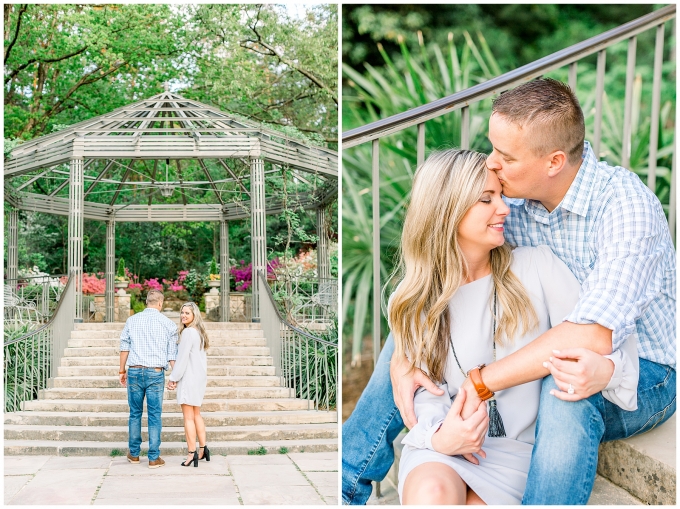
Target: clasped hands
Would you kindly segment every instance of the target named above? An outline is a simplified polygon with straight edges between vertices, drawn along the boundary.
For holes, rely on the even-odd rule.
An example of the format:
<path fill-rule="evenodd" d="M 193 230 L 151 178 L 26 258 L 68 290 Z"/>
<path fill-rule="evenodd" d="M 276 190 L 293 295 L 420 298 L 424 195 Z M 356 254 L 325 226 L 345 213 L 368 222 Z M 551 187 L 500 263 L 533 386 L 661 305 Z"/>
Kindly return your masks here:
<path fill-rule="evenodd" d="M 471 453 L 477 453 L 481 456 L 486 457 L 481 448 L 488 425 L 488 417 L 485 403 L 480 400 L 470 380 L 466 378 L 442 426 L 431 438 L 434 449 L 448 455 L 460 454 L 473 463 L 478 464 L 478 460 Z M 614 371 L 614 363 L 609 359 L 586 348 L 571 348 L 559 351 L 553 349 L 553 355 L 542 364 L 553 377 L 560 391 L 550 391 L 553 396 L 566 401 L 576 401 L 587 398 L 601 391 L 608 385 Z M 390 372 L 395 402 L 407 427 L 411 430 L 417 423 L 413 400 L 415 391 L 421 386 L 438 397 L 445 392 L 434 384 L 426 374 L 419 370 L 410 371 L 410 363 L 406 357 L 397 360 L 393 355 L 390 367 Z M 573 394 L 568 393 L 570 383 L 573 389 Z"/>
<path fill-rule="evenodd" d="M 167 386 L 168 390 L 174 390 L 177 386 L 177 382 L 173 381 L 168 381 L 168 382 Z"/>

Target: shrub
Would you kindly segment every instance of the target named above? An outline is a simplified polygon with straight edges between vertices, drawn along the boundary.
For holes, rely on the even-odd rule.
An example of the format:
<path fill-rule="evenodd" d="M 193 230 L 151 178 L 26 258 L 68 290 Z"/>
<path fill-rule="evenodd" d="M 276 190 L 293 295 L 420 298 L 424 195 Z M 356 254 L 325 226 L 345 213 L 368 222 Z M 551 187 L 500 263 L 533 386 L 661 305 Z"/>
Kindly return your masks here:
<path fill-rule="evenodd" d="M 126 281 L 127 279 L 126 274 L 125 263 L 123 258 L 120 258 L 117 270 L 116 279 L 118 281 Z"/>
<path fill-rule="evenodd" d="M 248 450 L 248 455 L 266 455 L 267 453 L 267 451 L 265 447 L 263 446 L 261 446 L 257 449 Z"/>

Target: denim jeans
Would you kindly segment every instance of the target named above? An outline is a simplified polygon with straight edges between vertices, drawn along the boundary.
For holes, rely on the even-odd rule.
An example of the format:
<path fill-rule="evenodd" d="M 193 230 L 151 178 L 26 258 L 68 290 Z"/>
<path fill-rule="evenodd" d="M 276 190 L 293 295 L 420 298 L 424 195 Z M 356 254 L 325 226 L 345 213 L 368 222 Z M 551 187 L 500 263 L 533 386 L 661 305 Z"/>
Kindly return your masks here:
<path fill-rule="evenodd" d="M 638 386 L 638 409 L 634 411 L 625 411 L 602 397 L 600 392 L 587 399 L 576 402 L 564 402 L 548 393 L 557 387 L 551 375 L 543 380 L 536 430 L 536 436 L 525 493 L 522 501 L 523 505 L 583 505 L 588 502 L 596 475 L 598 459 L 598 448 L 600 443 L 629 437 L 649 431 L 672 416 L 676 408 L 676 371 L 671 367 L 640 359 L 640 374 Z"/>
<path fill-rule="evenodd" d="M 342 430 L 342 490 L 343 504 L 362 505 L 366 503 L 371 494 L 372 488 L 371 481 L 381 481 L 386 475 L 394 461 L 393 441 L 404 428 L 404 423 L 393 399 L 389 369 L 389 365 L 394 349 L 393 337 L 390 333 L 384 346 L 369 382 L 351 415 L 343 425 Z"/>
<path fill-rule="evenodd" d="M 151 462 L 160 456 L 161 433 L 162 423 L 161 418 L 165 379 L 164 370 L 156 371 L 152 368 L 129 368 L 127 376 L 127 391 L 130 410 L 129 427 L 129 453 L 133 456 L 139 456 L 142 439 L 141 429 L 144 398 L 146 397 L 147 403 L 149 444 L 148 458 Z"/>
<path fill-rule="evenodd" d="M 590 496 L 596 473 L 599 442 L 619 439 L 648 431 L 668 419 L 675 411 L 675 369 L 641 359 L 638 391 L 638 409 L 633 412 L 624 411 L 598 394 L 578 402 L 563 402 L 548 393 L 555 386 L 551 376 L 544 379 L 537 423 L 536 438 L 523 504 L 585 504 Z M 342 426 L 342 490 L 343 504 L 361 505 L 366 503 L 372 491 L 371 481 L 382 481 L 394 461 L 393 442 L 404 425 L 393 399 L 388 365 L 395 347 L 390 333 L 371 378 L 351 416 Z"/>

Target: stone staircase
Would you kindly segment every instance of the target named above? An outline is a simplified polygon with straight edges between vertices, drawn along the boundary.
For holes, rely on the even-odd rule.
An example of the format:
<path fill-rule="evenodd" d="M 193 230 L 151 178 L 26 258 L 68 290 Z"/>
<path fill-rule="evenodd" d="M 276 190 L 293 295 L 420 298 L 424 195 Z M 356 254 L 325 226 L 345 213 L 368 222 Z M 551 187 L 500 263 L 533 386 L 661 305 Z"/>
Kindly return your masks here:
<path fill-rule="evenodd" d="M 263 448 L 269 453 L 279 452 L 284 448 L 291 452 L 338 451 L 337 412 L 315 411 L 311 402 L 295 398 L 291 390 L 281 386 L 260 325 L 248 323 L 206 323 L 206 327 L 210 340 L 208 352 L 208 385 L 201 409 L 207 429 L 207 441 L 213 454 L 243 454 Z M 24 455 L 97 456 L 123 454 L 127 451 L 129 409 L 126 389 L 121 387 L 118 380 L 119 360 L 119 339 L 124 323 L 76 324 L 55 378 L 50 379 L 50 388 L 40 391 L 38 400 L 23 402 L 22 411 L 5 414 L 4 439 L 4 455 Z M 165 389 L 161 452 L 165 455 L 183 455 L 186 451 L 181 410 L 176 401 L 176 392 Z M 143 455 L 148 447 L 147 419 L 145 410 L 142 425 Z"/>

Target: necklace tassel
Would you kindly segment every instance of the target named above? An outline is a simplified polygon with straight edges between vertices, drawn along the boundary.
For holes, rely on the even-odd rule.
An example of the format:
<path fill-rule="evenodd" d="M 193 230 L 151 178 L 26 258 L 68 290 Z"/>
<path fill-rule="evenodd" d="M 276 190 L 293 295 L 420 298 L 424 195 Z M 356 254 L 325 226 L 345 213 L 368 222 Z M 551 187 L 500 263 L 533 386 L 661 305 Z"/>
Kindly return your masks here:
<path fill-rule="evenodd" d="M 489 422 L 488 437 L 505 437 L 506 435 L 503 422 L 497 407 L 497 403 L 495 398 L 489 399 Z"/>

